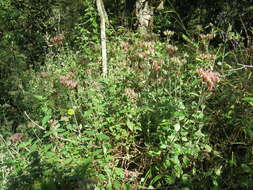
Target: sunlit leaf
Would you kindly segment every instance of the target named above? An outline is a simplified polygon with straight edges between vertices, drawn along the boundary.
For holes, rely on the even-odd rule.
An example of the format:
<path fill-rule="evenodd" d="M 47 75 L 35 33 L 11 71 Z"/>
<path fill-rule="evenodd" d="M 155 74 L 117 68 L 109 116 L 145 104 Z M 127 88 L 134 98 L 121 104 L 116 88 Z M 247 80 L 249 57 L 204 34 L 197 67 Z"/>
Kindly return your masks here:
<path fill-rule="evenodd" d="M 179 123 L 178 123 L 174 125 L 175 131 L 178 132 L 179 131 L 181 127 Z"/>

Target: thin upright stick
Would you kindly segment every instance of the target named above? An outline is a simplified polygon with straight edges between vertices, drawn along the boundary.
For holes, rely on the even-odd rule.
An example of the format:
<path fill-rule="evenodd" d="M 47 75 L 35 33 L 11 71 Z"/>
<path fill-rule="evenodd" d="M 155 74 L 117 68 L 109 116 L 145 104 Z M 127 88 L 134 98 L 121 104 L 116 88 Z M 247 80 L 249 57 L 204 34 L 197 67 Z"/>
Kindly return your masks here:
<path fill-rule="evenodd" d="M 102 0 L 96 0 L 97 9 L 100 17 L 100 26 L 101 42 L 102 61 L 102 73 L 104 78 L 107 78 L 108 71 L 107 62 L 107 57 L 106 40 L 106 35 L 105 30 L 106 30 L 105 26 L 106 22 L 106 15 L 104 9 L 103 10 L 104 5 Z"/>

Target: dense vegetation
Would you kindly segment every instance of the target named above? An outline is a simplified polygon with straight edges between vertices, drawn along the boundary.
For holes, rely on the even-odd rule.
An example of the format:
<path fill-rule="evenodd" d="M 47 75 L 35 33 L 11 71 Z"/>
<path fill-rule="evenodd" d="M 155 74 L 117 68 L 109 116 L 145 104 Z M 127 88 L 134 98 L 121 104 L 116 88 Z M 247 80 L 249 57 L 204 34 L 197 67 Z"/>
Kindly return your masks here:
<path fill-rule="evenodd" d="M 201 1 L 178 0 L 148 1 L 152 11 L 152 22 L 145 32 L 138 30 L 138 17 L 135 13 L 135 3 L 141 0 L 105 0 L 104 2 L 109 21 L 107 28 L 108 78 L 101 74 L 100 21 L 97 11 L 96 3 L 91 0 L 44 0 L 5 0 L 0 2 L 0 166 L 0 190 L 35 190 L 142 189 L 178 189 L 182 190 L 201 189 L 253 189 L 253 75 L 253 47 L 252 34 L 253 6 L 250 0 L 233 1 L 229 0 Z"/>

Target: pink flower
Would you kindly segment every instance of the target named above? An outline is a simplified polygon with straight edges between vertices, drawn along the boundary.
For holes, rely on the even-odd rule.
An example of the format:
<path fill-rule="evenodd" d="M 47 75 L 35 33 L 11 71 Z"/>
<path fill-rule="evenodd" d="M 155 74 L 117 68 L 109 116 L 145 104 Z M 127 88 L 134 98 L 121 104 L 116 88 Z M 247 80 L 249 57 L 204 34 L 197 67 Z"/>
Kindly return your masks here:
<path fill-rule="evenodd" d="M 215 87 L 216 82 L 219 82 L 220 80 L 220 76 L 219 78 L 220 74 L 219 73 L 210 71 L 206 71 L 201 68 L 197 69 L 196 71 L 198 74 L 203 80 L 203 81 L 207 83 L 208 89 L 209 90 L 213 90 Z"/>
<path fill-rule="evenodd" d="M 70 72 L 72 73 L 66 74 L 68 75 L 61 76 L 59 77 L 60 83 L 61 83 L 65 86 L 69 88 L 73 88 L 72 89 L 76 87 L 78 84 L 78 82 L 74 81 L 72 78 L 74 77 L 74 73 Z"/>
<path fill-rule="evenodd" d="M 63 34 L 59 34 L 55 36 L 50 38 L 50 42 L 54 44 L 57 44 L 61 42 L 61 40 L 62 42 L 65 37 Z"/>

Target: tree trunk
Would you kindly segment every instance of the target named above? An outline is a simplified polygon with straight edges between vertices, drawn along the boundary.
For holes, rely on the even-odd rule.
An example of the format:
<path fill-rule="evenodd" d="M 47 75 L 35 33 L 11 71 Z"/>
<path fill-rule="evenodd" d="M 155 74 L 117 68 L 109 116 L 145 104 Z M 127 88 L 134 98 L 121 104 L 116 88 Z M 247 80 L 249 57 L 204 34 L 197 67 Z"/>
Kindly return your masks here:
<path fill-rule="evenodd" d="M 135 8 L 137 20 L 138 20 L 138 29 L 142 32 L 147 33 L 150 28 L 152 24 L 153 16 L 153 9 L 150 5 L 149 1 L 147 0 L 136 0 Z"/>
<path fill-rule="evenodd" d="M 100 28 L 101 40 L 101 44 L 102 62 L 102 73 L 104 78 L 107 78 L 108 73 L 107 62 L 107 58 L 106 41 L 106 35 L 105 31 L 106 27 L 106 22 L 108 22 L 108 18 L 106 13 L 105 10 L 104 5 L 102 0 L 96 0 L 96 2 L 98 13 L 100 17 Z"/>

